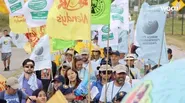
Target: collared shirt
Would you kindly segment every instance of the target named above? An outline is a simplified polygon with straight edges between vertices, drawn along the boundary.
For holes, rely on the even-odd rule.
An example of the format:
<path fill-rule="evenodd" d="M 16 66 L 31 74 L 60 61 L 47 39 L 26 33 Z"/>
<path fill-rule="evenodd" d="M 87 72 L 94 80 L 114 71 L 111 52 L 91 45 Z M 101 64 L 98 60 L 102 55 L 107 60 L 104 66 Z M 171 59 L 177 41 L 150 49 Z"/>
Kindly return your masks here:
<path fill-rule="evenodd" d="M 78 70 L 79 77 L 82 81 L 85 76 L 86 71 L 87 72 L 86 68 L 82 68 L 79 72 Z"/>
<path fill-rule="evenodd" d="M 105 88 L 106 90 L 105 85 L 107 85 L 107 91 L 106 95 L 107 99 L 106 97 L 108 103 L 109 101 L 111 103 L 113 98 L 114 98 L 116 94 L 122 91 L 126 92 L 127 94 L 131 89 L 131 84 L 127 82 L 125 82 L 125 84 L 123 86 L 119 87 L 114 84 L 114 81 L 110 82 L 106 84 L 103 86 L 101 94 L 100 99 L 101 102 L 105 102 Z"/>
<path fill-rule="evenodd" d="M 99 65 L 100 65 L 102 58 L 100 58 L 97 60 L 93 59 L 92 62 L 94 62 L 98 64 Z"/>
<path fill-rule="evenodd" d="M 22 84 L 24 89 L 26 90 L 24 91 L 28 96 L 32 96 L 33 90 L 31 89 L 29 83 L 28 85 L 28 81 L 25 77 L 23 80 L 23 84 Z M 37 80 L 37 84 L 39 89 L 43 88 L 42 87 L 42 83 L 38 78 Z M 24 99 L 22 99 L 22 103 L 26 103 L 26 100 Z"/>
<path fill-rule="evenodd" d="M 133 68 L 131 67 L 130 69 L 135 79 L 141 79 L 140 70 L 139 69 L 135 67 Z M 133 79 L 133 78 L 132 77 L 132 79 Z"/>
<path fill-rule="evenodd" d="M 121 64 L 126 65 L 126 63 L 124 59 L 120 59 L 119 62 Z"/>

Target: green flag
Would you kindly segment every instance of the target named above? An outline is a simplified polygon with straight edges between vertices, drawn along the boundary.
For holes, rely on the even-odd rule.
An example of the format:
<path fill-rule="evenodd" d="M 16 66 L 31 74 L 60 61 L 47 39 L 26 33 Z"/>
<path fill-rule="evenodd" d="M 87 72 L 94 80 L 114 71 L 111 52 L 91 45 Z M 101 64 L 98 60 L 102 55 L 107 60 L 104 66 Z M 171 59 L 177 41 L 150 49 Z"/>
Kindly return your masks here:
<path fill-rule="evenodd" d="M 91 23 L 94 24 L 110 24 L 110 14 L 111 4 L 111 0 L 92 0 L 91 5 Z"/>
<path fill-rule="evenodd" d="M 69 40 L 64 40 L 53 38 L 52 39 L 53 50 L 64 50 L 62 49 L 73 47 L 75 45 L 75 41 Z"/>

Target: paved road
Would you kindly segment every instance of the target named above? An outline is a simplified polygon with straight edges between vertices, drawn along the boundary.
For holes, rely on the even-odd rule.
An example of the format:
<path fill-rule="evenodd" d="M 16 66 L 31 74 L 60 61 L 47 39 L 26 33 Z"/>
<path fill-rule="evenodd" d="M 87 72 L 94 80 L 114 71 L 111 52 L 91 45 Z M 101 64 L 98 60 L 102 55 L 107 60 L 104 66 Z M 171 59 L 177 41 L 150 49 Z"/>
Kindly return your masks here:
<path fill-rule="evenodd" d="M 28 53 L 27 55 L 26 53 L 23 49 L 19 49 L 14 47 L 13 46 L 12 51 L 11 63 L 10 68 L 11 70 L 7 72 L 8 71 L 3 71 L 4 69 L 3 63 L 1 60 L 0 65 L 0 74 L 4 75 L 5 77 L 9 77 L 13 75 L 14 77 L 14 74 L 18 72 L 18 71 L 21 72 L 21 70 L 20 70 L 23 60 L 29 57 Z M 0 57 L 1 59 L 1 55 Z"/>
<path fill-rule="evenodd" d="M 13 49 L 12 47 L 12 52 L 13 50 L 12 54 L 11 63 L 11 67 L 10 65 L 11 70 L 7 72 L 7 71 L 5 72 L 3 71 L 4 69 L 2 61 L 0 63 L 0 74 L 4 75 L 5 77 L 9 77 L 13 75 L 14 76 L 16 74 L 20 75 L 18 74 L 20 74 L 22 70 L 20 69 L 21 67 L 21 63 L 22 65 L 23 60 L 29 57 L 29 55 L 25 53 L 26 52 L 22 49 L 19 49 L 14 47 Z M 171 45 L 167 46 L 170 47 L 173 51 L 174 59 L 176 59 L 185 58 L 185 51 L 183 51 L 179 48 L 175 46 Z"/>

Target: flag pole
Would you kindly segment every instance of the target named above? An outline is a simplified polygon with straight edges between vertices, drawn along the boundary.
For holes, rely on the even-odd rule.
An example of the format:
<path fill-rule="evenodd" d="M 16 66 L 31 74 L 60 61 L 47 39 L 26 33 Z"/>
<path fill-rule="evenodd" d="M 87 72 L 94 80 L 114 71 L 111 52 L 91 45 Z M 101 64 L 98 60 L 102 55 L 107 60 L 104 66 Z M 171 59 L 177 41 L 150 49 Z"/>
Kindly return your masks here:
<path fill-rule="evenodd" d="M 131 54 L 131 48 L 130 35 L 128 31 L 126 32 L 129 34 L 128 37 L 128 50 L 129 48 L 128 53 Z M 128 74 L 129 72 L 128 76 L 130 77 L 131 72 L 130 67 L 131 67 L 130 64 L 130 58 L 128 61 Z M 130 82 L 132 86 L 132 84 L 131 79 L 133 78 L 130 78 Z"/>
<path fill-rule="evenodd" d="M 28 41 L 30 44 L 31 53 L 33 51 L 32 44 L 30 40 L 30 38 L 28 38 Z M 28 32 L 28 35 L 31 33 L 29 29 L 29 28 L 27 28 Z M 31 29 L 32 28 L 30 28 L 30 29 Z"/>
<path fill-rule="evenodd" d="M 164 37 L 165 33 L 163 31 L 162 41 L 161 46 L 160 57 L 159 55 L 158 67 L 160 67 L 161 59 L 163 47 L 164 41 Z"/>
<path fill-rule="evenodd" d="M 110 29 L 110 24 L 108 24 L 108 29 L 107 42 L 107 51 L 106 56 L 107 54 L 106 67 L 106 79 L 105 92 L 105 103 L 107 103 L 107 90 L 108 76 L 108 68 L 109 54 L 109 43 Z M 105 59 L 106 59 L 106 58 L 105 57 Z"/>
<path fill-rule="evenodd" d="M 90 38 L 89 42 L 90 40 L 89 53 L 89 64 L 88 77 L 88 103 L 91 103 L 91 96 L 90 92 L 91 88 L 90 83 L 90 75 L 92 70 L 91 61 L 91 53 L 92 45 L 91 38 L 92 40 L 91 31 L 91 0 L 88 1 L 90 6 L 89 15 L 90 15 L 89 22 L 90 23 L 89 26 L 89 37 L 90 35 L 89 39 Z"/>

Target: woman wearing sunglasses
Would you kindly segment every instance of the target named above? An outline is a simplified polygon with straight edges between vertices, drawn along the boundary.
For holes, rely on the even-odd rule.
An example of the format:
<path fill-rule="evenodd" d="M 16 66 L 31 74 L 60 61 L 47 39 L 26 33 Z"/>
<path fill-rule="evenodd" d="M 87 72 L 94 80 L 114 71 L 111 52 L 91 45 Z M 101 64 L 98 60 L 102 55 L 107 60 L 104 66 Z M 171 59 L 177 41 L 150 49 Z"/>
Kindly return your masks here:
<path fill-rule="evenodd" d="M 111 78 L 113 71 L 110 65 L 106 66 L 107 65 L 102 65 L 101 67 L 100 65 L 99 72 L 99 76 L 101 78 L 97 81 L 92 83 L 91 89 L 95 89 L 96 87 L 96 91 L 98 88 L 99 93 L 94 97 L 96 98 L 92 98 L 93 100 L 94 101 L 90 103 L 99 103 L 99 100 L 101 95 L 102 89 L 104 84 L 106 84 L 106 69 L 107 71 L 107 75 L 108 79 L 107 77 L 108 82 L 110 82 L 112 78 Z"/>

